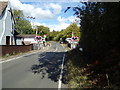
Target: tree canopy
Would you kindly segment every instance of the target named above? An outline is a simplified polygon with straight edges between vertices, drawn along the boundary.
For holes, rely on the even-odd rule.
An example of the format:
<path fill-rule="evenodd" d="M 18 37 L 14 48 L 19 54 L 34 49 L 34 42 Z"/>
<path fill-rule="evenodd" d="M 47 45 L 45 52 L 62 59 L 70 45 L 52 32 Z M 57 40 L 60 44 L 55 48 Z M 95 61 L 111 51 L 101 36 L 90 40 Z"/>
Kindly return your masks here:
<path fill-rule="evenodd" d="M 29 21 L 25 19 L 22 11 L 20 10 L 14 10 L 14 15 L 16 22 L 15 26 L 15 30 L 20 34 L 32 34 L 33 32 L 32 27 Z"/>
<path fill-rule="evenodd" d="M 70 24 L 67 28 L 60 31 L 54 38 L 54 40 L 58 40 L 56 41 L 60 40 L 60 38 L 66 39 L 67 38 L 71 38 L 72 36 L 72 31 L 74 34 L 74 36 L 78 36 L 80 39 L 80 27 L 76 26 L 78 25 L 74 23 L 72 24 Z"/>
<path fill-rule="evenodd" d="M 84 6 L 73 7 L 73 9 L 75 13 L 76 16 L 81 19 L 80 26 L 81 24 L 81 36 L 80 41 L 79 43 L 81 48 L 83 48 L 83 51 L 79 51 L 79 48 L 75 49 L 72 54 L 75 54 L 73 60 L 73 55 L 70 54 L 69 57 L 72 62 L 73 66 L 77 66 L 74 68 L 77 68 L 79 72 L 79 68 L 84 68 L 84 70 L 81 70 L 80 73 L 76 72 L 76 76 L 78 74 L 76 77 L 80 77 L 81 73 L 81 71 L 86 78 L 87 75 L 88 80 L 90 80 L 91 87 L 98 87 L 115 88 L 119 88 L 120 84 L 118 80 L 119 80 L 120 76 L 119 77 L 120 71 L 119 73 L 120 53 L 120 35 L 119 26 L 120 20 L 119 22 L 120 16 L 119 10 L 120 6 L 120 2 L 86 2 L 81 4 Z M 79 79 L 77 78 L 76 83 L 77 81 L 77 85 L 80 85 L 81 81 L 81 79 L 77 80 Z M 69 9 L 72 7 L 69 7 L 65 12 Z M 74 71 L 76 70 L 72 70 L 70 71 Z M 86 87 L 88 87 L 87 84 Z M 79 84 L 78 82 L 79 80 Z"/>
<path fill-rule="evenodd" d="M 38 31 L 38 35 L 43 36 L 45 33 L 47 36 L 50 31 L 49 28 L 42 25 L 38 26 L 37 25 Z"/>

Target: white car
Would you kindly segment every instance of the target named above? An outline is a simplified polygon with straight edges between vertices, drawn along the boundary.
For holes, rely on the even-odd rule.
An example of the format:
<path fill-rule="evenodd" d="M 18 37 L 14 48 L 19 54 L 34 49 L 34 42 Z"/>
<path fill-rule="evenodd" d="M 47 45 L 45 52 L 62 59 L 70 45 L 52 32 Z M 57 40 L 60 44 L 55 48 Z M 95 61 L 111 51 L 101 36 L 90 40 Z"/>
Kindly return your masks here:
<path fill-rule="evenodd" d="M 72 38 L 66 38 L 66 40 L 69 44 L 71 42 Z"/>

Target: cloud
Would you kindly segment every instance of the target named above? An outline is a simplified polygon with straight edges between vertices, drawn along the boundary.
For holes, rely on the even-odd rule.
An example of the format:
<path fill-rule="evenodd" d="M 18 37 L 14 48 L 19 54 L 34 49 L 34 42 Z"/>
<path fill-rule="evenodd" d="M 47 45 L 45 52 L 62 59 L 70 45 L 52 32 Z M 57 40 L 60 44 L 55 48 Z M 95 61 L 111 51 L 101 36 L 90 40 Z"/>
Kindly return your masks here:
<path fill-rule="evenodd" d="M 51 3 L 45 7 L 52 8 L 54 13 L 55 14 L 59 14 L 61 12 L 62 8 L 60 5 L 52 3 Z"/>
<path fill-rule="evenodd" d="M 65 23 L 68 19 L 64 17 L 59 16 L 57 19 L 57 20 L 61 25 L 61 23 Z"/>
<path fill-rule="evenodd" d="M 36 28 L 35 27 L 35 26 L 39 26 L 42 25 L 46 27 L 49 27 L 51 32 L 52 31 L 54 30 L 57 31 L 62 31 L 60 30 L 65 29 L 70 25 L 67 23 L 63 23 L 56 25 L 58 24 L 47 25 L 44 23 L 35 22 L 31 22 L 32 27 Z"/>
<path fill-rule="evenodd" d="M 5 2 L 9 0 L 0 0 L 0 2 L 3 1 Z"/>
<path fill-rule="evenodd" d="M 36 27 L 37 26 L 38 26 L 42 25 L 46 27 L 48 26 L 44 23 L 35 22 L 31 22 L 32 28 Z"/>
<path fill-rule="evenodd" d="M 58 15 L 57 22 L 58 20 L 59 24 L 49 24 L 47 25 L 46 23 L 42 23 L 34 22 L 34 25 L 42 25 L 50 28 L 50 31 L 54 31 L 52 30 L 58 31 L 62 31 L 60 30 L 65 29 L 72 23 L 77 23 L 78 27 L 79 25 L 78 21 L 79 23 L 80 21 L 80 20 L 74 16 L 71 16 L 67 18 L 59 16 Z M 32 24 L 33 26 L 33 21 Z M 69 22 L 71 23 L 68 23 Z"/>
<path fill-rule="evenodd" d="M 75 2 L 86 1 L 90 1 L 88 0 L 21 0 L 19 1 L 26 2 Z M 98 0 L 98 1 L 99 1 L 100 0 Z"/>
<path fill-rule="evenodd" d="M 48 25 L 48 26 L 50 29 L 50 31 L 54 31 L 52 30 L 58 31 L 62 31 L 60 30 L 65 29 L 71 24 L 65 23 L 61 23 L 63 24 L 53 25 Z"/>
<path fill-rule="evenodd" d="M 67 18 L 59 16 L 57 19 L 57 20 L 60 24 L 63 23 L 67 22 L 74 23 L 78 23 L 79 24 L 80 23 L 80 19 L 75 16 L 71 16 Z"/>
<path fill-rule="evenodd" d="M 78 23 L 80 23 L 80 19 L 75 16 L 71 16 L 67 18 L 69 19 L 68 20 L 72 23 L 80 24 Z"/>
<path fill-rule="evenodd" d="M 36 19 L 50 19 L 54 18 L 55 15 L 60 13 L 62 9 L 62 7 L 60 5 L 51 3 L 47 5 L 49 6 L 48 7 L 43 9 L 39 7 L 35 8 L 36 7 L 30 4 L 23 4 L 18 0 L 10 0 L 12 8 L 19 10 L 22 10 L 24 15 L 27 17 L 28 16 L 36 17 Z"/>

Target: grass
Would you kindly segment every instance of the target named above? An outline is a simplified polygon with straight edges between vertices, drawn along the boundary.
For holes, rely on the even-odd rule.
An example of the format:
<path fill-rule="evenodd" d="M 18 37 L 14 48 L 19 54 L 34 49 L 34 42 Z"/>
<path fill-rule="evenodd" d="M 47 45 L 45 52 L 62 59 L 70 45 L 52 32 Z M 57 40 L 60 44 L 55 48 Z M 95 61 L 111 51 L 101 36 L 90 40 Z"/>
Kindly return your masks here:
<path fill-rule="evenodd" d="M 116 89 L 120 88 L 120 81 L 119 83 L 120 78 L 120 74 L 119 69 L 120 71 L 119 65 L 120 67 L 120 62 L 114 65 L 110 65 L 112 66 L 108 68 L 106 68 L 103 66 L 102 66 L 105 72 L 106 73 L 100 73 L 100 72 L 96 74 L 92 73 L 95 71 L 93 71 L 94 69 L 97 70 L 97 68 L 98 68 L 99 71 L 99 68 L 97 67 L 91 64 L 87 64 L 84 60 L 82 53 L 80 52 L 78 48 L 72 50 L 67 52 L 66 57 L 66 63 L 65 61 L 67 68 L 67 73 L 68 87 L 71 88 L 112 88 L 113 90 Z M 105 63 L 104 61 L 102 65 L 106 64 Z M 116 58 L 119 59 L 119 57 Z M 89 70 L 92 69 L 91 71 Z M 113 59 L 115 59 L 114 57 Z"/>
<path fill-rule="evenodd" d="M 82 66 L 85 65 L 81 63 L 83 62 L 82 59 L 82 55 L 78 49 L 75 49 L 67 52 L 67 58 L 66 56 L 67 62 L 66 62 L 68 74 L 67 75 L 68 83 L 68 87 L 71 88 L 87 88 L 92 86 L 91 81 L 92 80 L 89 80 L 85 73 L 84 73 L 86 69 Z M 80 64 L 81 67 L 79 67 Z"/>

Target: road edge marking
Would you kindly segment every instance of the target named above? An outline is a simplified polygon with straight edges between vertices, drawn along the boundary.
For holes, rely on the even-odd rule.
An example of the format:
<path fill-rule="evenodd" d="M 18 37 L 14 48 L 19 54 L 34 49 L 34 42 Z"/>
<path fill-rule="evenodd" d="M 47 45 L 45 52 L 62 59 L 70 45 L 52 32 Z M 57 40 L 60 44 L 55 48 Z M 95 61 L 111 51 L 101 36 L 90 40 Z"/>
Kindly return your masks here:
<path fill-rule="evenodd" d="M 38 52 L 32 52 L 34 53 L 27 54 L 20 56 L 9 59 L 4 61 L 0 61 L 0 64 L 8 62 L 21 58 L 25 56 L 28 56 L 39 52 L 41 51 L 36 51 Z M 45 50 L 45 48 L 42 52 L 46 51 L 48 48 Z"/>
<path fill-rule="evenodd" d="M 1 63 L 9 62 L 23 57 L 26 56 L 28 56 L 39 52 L 40 51 L 36 52 L 35 52 L 28 54 L 16 57 L 3 61 L 0 62 Z"/>
<path fill-rule="evenodd" d="M 62 60 L 62 63 L 61 68 L 60 77 L 58 83 L 58 90 L 61 90 L 62 86 L 62 77 L 64 65 L 65 57 L 65 53 Z"/>

